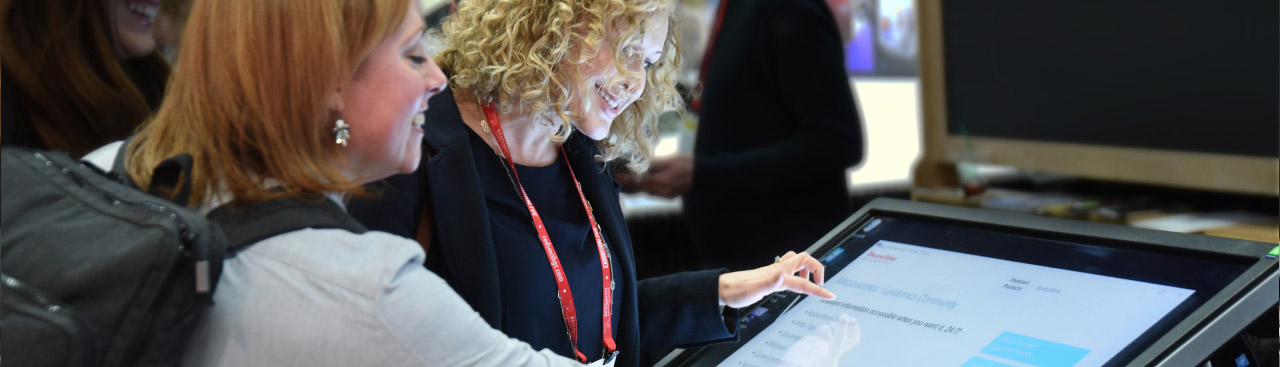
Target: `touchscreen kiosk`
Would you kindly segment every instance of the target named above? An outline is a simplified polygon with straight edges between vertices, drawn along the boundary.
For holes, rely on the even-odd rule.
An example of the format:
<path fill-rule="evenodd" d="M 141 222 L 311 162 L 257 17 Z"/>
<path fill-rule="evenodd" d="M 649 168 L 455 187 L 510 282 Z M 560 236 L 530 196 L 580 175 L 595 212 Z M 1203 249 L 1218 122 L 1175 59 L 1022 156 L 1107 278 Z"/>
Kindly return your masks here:
<path fill-rule="evenodd" d="M 678 366 L 951 366 L 978 367 L 1167 365 L 1188 367 L 1201 361 L 1267 309 L 1274 313 L 1278 297 L 1276 260 L 1267 254 L 1276 245 L 1003 212 L 882 199 L 868 205 L 808 250 L 827 265 L 825 287 L 838 295 L 831 301 L 789 293 L 776 293 L 742 314 L 740 341 L 674 353 L 661 363 Z"/>

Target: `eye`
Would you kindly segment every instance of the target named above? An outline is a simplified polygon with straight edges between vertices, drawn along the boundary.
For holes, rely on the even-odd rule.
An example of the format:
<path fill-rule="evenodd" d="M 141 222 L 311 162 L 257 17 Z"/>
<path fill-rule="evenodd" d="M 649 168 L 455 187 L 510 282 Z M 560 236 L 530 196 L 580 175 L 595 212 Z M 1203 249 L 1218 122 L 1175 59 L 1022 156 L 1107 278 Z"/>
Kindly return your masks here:
<path fill-rule="evenodd" d="M 429 59 L 426 55 L 427 46 L 425 40 L 419 39 L 410 45 L 410 47 L 404 51 L 406 58 L 410 60 L 415 68 L 429 62 Z"/>
<path fill-rule="evenodd" d="M 654 63 L 647 60 L 645 60 L 643 66 L 646 71 L 651 69 L 654 65 Z"/>

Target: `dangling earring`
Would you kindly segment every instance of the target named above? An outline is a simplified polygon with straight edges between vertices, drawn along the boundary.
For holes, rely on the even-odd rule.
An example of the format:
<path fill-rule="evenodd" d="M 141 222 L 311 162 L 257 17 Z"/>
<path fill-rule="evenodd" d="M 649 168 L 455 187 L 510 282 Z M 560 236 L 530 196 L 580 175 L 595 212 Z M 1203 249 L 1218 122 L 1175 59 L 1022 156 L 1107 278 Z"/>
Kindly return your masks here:
<path fill-rule="evenodd" d="M 350 132 L 349 125 L 342 119 L 340 118 L 335 121 L 335 126 L 332 131 L 335 137 L 335 142 L 345 147 L 348 145 L 348 141 L 350 138 Z"/>

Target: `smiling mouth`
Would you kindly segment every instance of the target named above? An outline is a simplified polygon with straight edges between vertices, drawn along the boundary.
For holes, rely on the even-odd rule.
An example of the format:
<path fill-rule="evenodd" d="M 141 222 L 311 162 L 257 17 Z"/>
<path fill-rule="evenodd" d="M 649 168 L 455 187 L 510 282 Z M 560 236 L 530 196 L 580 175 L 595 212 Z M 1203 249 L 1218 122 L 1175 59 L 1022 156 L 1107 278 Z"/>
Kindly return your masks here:
<path fill-rule="evenodd" d="M 142 3 L 134 1 L 130 1 L 126 3 L 127 10 L 128 10 L 132 13 L 153 21 L 159 10 L 158 4 Z"/>
<path fill-rule="evenodd" d="M 417 129 L 423 129 L 425 124 L 425 116 L 423 113 L 419 113 L 414 116 L 412 123 Z"/>
<path fill-rule="evenodd" d="M 615 111 L 623 104 L 623 99 L 616 97 L 605 91 L 605 90 L 601 85 L 597 84 L 596 87 L 597 94 L 601 97 L 601 99 L 604 103 L 604 105 Z"/>

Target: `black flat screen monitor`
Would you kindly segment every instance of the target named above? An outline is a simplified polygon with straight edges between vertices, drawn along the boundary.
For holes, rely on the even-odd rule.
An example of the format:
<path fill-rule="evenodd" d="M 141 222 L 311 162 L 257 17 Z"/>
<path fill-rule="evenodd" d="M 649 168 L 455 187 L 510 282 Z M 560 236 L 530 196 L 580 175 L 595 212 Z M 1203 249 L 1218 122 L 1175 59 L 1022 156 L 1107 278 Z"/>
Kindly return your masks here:
<path fill-rule="evenodd" d="M 827 265 L 825 287 L 839 296 L 830 301 L 788 293 L 775 294 L 743 314 L 740 342 L 685 351 L 671 365 L 743 366 L 944 366 L 985 367 L 1150 365 L 1179 343 L 1179 336 L 1192 332 L 1269 276 L 1274 284 L 1276 260 L 1266 254 L 1275 245 L 1000 212 L 880 199 L 867 206 L 809 250 Z M 1275 285 L 1271 284 L 1269 305 L 1275 302 Z"/>
<path fill-rule="evenodd" d="M 1230 1 L 1167 0 L 1155 1 L 1039 1 L 993 0 L 979 1 L 918 0 L 916 8 L 920 21 L 920 75 L 925 161 L 957 163 L 964 160 L 1095 179 L 1276 197 L 1280 194 L 1280 39 L 1280 2 L 1272 0 Z"/>

